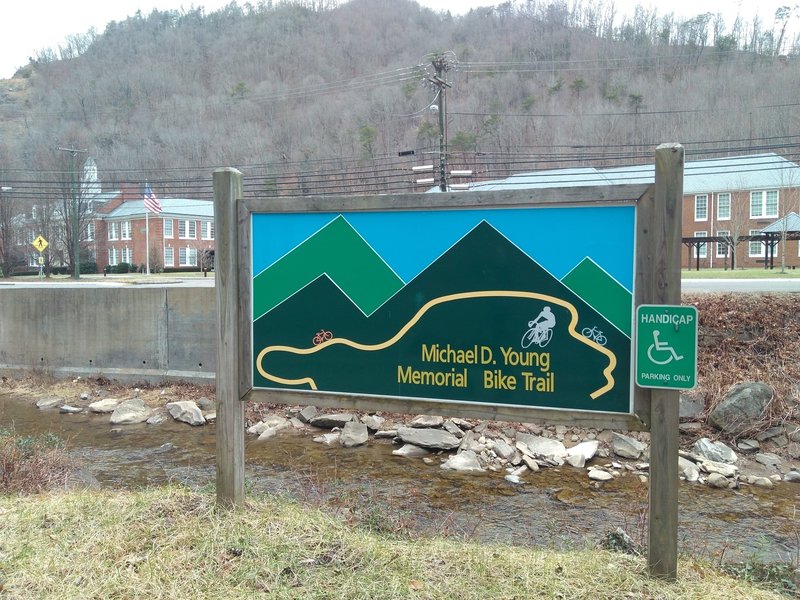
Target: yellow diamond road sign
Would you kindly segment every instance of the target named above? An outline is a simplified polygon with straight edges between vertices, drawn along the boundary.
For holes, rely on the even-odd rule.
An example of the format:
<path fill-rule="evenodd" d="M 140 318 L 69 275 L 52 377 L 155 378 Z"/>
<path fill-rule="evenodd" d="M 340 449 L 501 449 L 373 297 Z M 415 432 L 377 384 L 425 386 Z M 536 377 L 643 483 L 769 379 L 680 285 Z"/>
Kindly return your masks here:
<path fill-rule="evenodd" d="M 43 252 L 49 244 L 40 234 L 32 243 L 32 244 L 39 252 Z"/>

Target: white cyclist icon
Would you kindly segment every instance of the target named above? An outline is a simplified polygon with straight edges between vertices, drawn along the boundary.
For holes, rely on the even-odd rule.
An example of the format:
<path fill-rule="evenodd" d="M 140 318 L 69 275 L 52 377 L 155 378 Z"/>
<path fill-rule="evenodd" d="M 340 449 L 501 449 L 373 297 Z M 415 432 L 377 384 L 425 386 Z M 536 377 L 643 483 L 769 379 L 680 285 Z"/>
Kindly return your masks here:
<path fill-rule="evenodd" d="M 655 364 L 663 365 L 668 364 L 673 361 L 679 361 L 683 359 L 683 356 L 679 356 L 673 347 L 667 342 L 663 342 L 659 340 L 660 330 L 653 330 L 653 344 L 650 345 L 647 351 L 648 358 Z M 655 354 L 659 357 L 657 358 L 654 354 Z"/>

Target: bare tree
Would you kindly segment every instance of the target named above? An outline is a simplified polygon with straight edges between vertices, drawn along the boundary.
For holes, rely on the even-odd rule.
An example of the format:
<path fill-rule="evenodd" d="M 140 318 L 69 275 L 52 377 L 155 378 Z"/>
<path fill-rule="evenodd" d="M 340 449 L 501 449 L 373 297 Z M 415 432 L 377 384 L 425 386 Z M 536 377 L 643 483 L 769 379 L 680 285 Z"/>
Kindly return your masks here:
<path fill-rule="evenodd" d="M 15 249 L 13 220 L 16 215 L 15 204 L 12 187 L 4 185 L 0 187 L 0 263 L 2 266 L 3 277 L 7 278 L 11 276 L 13 270 Z"/>

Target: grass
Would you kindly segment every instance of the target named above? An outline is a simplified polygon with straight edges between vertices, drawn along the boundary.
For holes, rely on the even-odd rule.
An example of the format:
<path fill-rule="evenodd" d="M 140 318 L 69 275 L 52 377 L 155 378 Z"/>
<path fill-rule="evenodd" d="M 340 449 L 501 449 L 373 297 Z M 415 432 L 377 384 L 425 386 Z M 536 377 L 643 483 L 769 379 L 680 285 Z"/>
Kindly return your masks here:
<path fill-rule="evenodd" d="M 65 451 L 62 441 L 58 436 L 50 433 L 33 436 L 20 436 L 11 428 L 0 427 L 0 493 L 35 493 L 66 485 L 73 465 Z"/>
<path fill-rule="evenodd" d="M 30 497 L 0 497 L 0 578 L 7 596 L 19 599 L 67 598 L 228 599 L 263 597 L 279 599 L 447 599 L 472 600 L 525 598 L 669 600 L 673 599 L 734 600 L 780 599 L 778 594 L 734 578 L 706 564 L 681 559 L 676 584 L 648 578 L 644 559 L 621 553 L 597 550 L 562 552 L 429 538 L 418 539 L 382 534 L 351 526 L 333 516 L 279 496 L 253 496 L 244 509 L 233 512 L 216 509 L 213 494 L 178 488 L 156 488 L 135 492 L 62 492 Z"/>
<path fill-rule="evenodd" d="M 730 270 L 718 269 L 701 269 L 697 271 L 693 269 L 687 270 L 684 265 L 681 270 L 681 277 L 684 279 L 766 279 L 777 278 L 800 279 L 800 269 L 793 270 L 789 268 L 786 269 L 785 273 L 781 273 L 780 266 L 776 265 L 774 269 L 755 268 Z"/>

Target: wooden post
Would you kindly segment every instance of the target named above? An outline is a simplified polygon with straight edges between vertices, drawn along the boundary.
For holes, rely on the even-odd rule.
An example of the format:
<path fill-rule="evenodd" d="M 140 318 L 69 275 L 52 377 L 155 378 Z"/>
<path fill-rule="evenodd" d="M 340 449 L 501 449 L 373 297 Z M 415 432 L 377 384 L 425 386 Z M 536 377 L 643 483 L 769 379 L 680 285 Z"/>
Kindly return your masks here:
<path fill-rule="evenodd" d="M 238 203 L 242 196 L 242 175 L 238 170 L 227 168 L 214 171 L 213 178 L 216 243 L 215 258 L 217 313 L 217 358 L 216 381 L 217 414 L 216 431 L 217 470 L 216 481 L 218 505 L 229 507 L 241 506 L 244 501 L 244 403 L 240 400 L 239 385 L 240 351 L 241 345 L 239 325 L 239 258 Z"/>
<path fill-rule="evenodd" d="M 651 393 L 651 431 L 648 546 L 648 566 L 650 575 L 672 581 L 677 578 L 678 488 L 678 448 L 679 392 L 675 390 L 653 389 Z M 683 188 L 684 148 L 678 144 L 662 144 L 656 149 L 655 170 L 655 203 L 650 225 L 653 238 L 646 294 L 653 304 L 679 305 L 681 300 L 680 264 Z"/>

